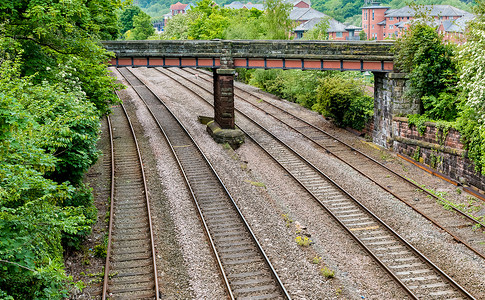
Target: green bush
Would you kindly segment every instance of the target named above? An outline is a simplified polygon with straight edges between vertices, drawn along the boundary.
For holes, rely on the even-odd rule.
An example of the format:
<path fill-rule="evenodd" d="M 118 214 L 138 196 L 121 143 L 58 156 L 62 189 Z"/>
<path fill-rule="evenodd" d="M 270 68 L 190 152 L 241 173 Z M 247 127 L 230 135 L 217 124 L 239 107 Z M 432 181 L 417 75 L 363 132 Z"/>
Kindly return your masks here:
<path fill-rule="evenodd" d="M 327 117 L 331 117 L 336 125 L 342 127 L 349 126 L 358 130 L 362 129 L 369 120 L 373 114 L 373 101 L 371 97 L 365 95 L 360 83 L 355 80 L 334 76 L 320 80 L 320 85 L 317 90 L 316 102 L 312 109 L 322 114 Z"/>

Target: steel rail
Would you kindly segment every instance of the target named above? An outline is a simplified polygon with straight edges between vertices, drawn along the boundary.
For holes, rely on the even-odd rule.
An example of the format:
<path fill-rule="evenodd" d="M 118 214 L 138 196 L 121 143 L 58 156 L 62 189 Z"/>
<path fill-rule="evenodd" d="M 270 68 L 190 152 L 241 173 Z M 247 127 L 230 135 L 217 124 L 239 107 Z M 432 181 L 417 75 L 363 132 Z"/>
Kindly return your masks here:
<path fill-rule="evenodd" d="M 281 292 L 285 298 L 291 300 L 290 296 L 280 279 L 266 254 L 246 220 L 223 182 L 208 159 L 182 123 L 168 107 L 148 85 L 139 78 L 129 69 L 125 68 L 147 88 L 158 100 L 165 108 L 183 130 L 186 135 L 191 141 L 209 167 L 212 173 L 217 179 L 226 194 L 230 200 L 244 226 L 249 233 L 258 250 L 264 259 L 271 272 L 271 275 L 275 280 Z M 186 183 L 186 184 L 190 191 L 198 212 L 200 218 L 203 223 L 206 234 L 210 241 L 212 249 L 218 263 L 219 269 L 224 279 L 225 285 L 231 299 L 235 299 L 230 284 L 213 240 L 201 209 L 198 203 L 197 198 L 182 165 L 182 164 L 168 136 L 148 105 L 136 89 L 134 89 L 146 106 L 162 132 L 167 143 L 171 149 L 172 153 L 178 164 Z M 126 78 L 125 75 L 120 72 L 120 74 Z"/>
<path fill-rule="evenodd" d="M 155 298 L 156 300 L 160 299 L 157 267 L 156 262 L 156 254 L 154 242 L 153 228 L 151 218 L 150 204 L 144 168 L 141 154 L 134 129 L 133 128 L 131 121 L 123 104 L 120 104 L 125 115 L 130 128 L 130 131 L 134 141 L 143 182 L 144 192 L 146 204 L 150 238 L 150 244 L 152 260 L 154 280 Z M 108 119 L 111 150 L 111 161 L 112 167 L 111 176 L 111 196 L 109 228 L 108 243 L 106 259 L 104 278 L 102 300 L 106 299 L 109 280 L 110 265 L 109 261 L 111 253 L 112 242 L 112 235 L 114 212 L 114 189 L 115 191 L 114 182 L 115 174 L 113 138 L 110 119 Z M 119 95 L 116 91 L 116 94 L 119 99 Z"/>
<path fill-rule="evenodd" d="M 261 129 L 279 144 L 286 148 L 316 172 L 318 173 L 366 212 L 379 223 L 396 237 L 405 245 L 417 256 L 423 260 L 426 264 L 439 274 L 455 288 L 468 298 L 471 299 L 475 299 L 475 298 L 424 255 L 402 237 L 383 221 L 349 193 L 310 162 L 303 157 L 289 146 L 275 136 L 252 118 L 241 112 L 236 109 L 237 112 Z M 406 284 L 399 279 L 368 247 L 364 245 L 357 236 L 353 234 L 350 229 L 346 227 L 336 215 L 332 213 L 326 205 L 317 198 L 315 194 L 307 189 L 300 180 L 295 178 L 287 168 L 285 167 L 274 157 L 246 131 L 240 128 L 242 130 L 259 146 L 288 173 L 315 199 L 334 219 L 346 229 L 351 235 L 390 275 L 411 297 L 418 299 L 418 297 L 408 288 Z M 197 93 L 178 81 L 173 77 L 159 70 L 163 74 L 170 78 L 179 84 L 183 86 L 193 94 L 213 107 L 213 104 Z M 183 78 L 182 76 L 177 74 L 179 77 Z"/>
<path fill-rule="evenodd" d="M 412 185 L 416 188 L 437 200 L 437 201 L 442 202 L 437 196 L 405 177 L 384 165 L 378 161 L 329 133 L 305 120 L 289 112 L 284 110 L 270 102 L 256 96 L 252 93 L 244 90 L 238 87 L 234 86 L 234 88 L 255 98 L 269 105 L 307 125 L 333 139 L 369 160 L 390 172 L 404 181 Z M 287 124 L 287 123 L 273 115 L 271 115 L 275 118 L 306 137 L 313 142 L 326 150 L 330 154 L 345 163 L 358 172 L 394 195 L 395 194 L 385 187 L 381 185 L 340 157 L 335 154 L 327 148 L 321 145 L 300 131 Z M 461 210 L 451 205 L 451 207 L 454 211 L 476 224 L 485 227 L 485 225 Z M 239 97 L 241 100 L 246 102 L 263 111 L 265 111 L 241 97 Z M 414 209 L 411 204 L 404 201 L 409 206 Z M 211 75 L 202 72 L 208 76 Z M 399 199 L 402 198 L 395 196 Z"/>
<path fill-rule="evenodd" d="M 447 228 L 442 225 L 434 218 L 430 216 L 412 204 L 378 181 L 374 179 L 347 161 L 316 141 L 305 133 L 291 125 L 282 119 L 266 111 L 242 97 L 234 95 L 240 100 L 252 105 L 253 107 L 270 115 L 274 118 L 287 126 L 292 130 L 300 134 L 317 146 L 325 150 L 329 154 L 343 162 L 363 176 L 370 180 L 428 220 L 436 226 L 447 233 L 456 241 L 462 244 L 477 255 L 484 259 L 485 259 L 485 254 L 475 248 L 466 241 L 458 236 Z M 264 103 L 269 105 L 290 116 L 298 121 L 303 123 L 339 142 L 353 151 L 370 160 L 374 163 L 383 168 L 408 184 L 432 197 L 437 201 L 442 202 L 438 197 L 410 180 L 365 154 L 323 130 L 293 114 L 263 99 L 261 99 Z M 451 206 L 451 208 L 472 223 L 485 227 L 485 225 L 459 209 L 455 207 Z M 235 89 L 239 90 L 255 98 L 259 101 L 261 97 L 256 97 L 253 93 L 249 92 L 235 86 Z M 211 92 L 189 78 L 185 79 L 197 85 L 208 92 Z M 183 68 L 184 71 L 191 74 L 195 74 L 194 72 L 190 72 Z M 208 76 L 211 76 L 203 72 L 197 72 Z M 209 82 L 210 81 L 202 77 L 198 77 Z M 170 72 L 176 73 L 169 69 Z"/>
<path fill-rule="evenodd" d="M 111 122 L 109 116 L 107 116 L 108 127 L 110 143 L 111 163 L 111 177 L 110 200 L 110 215 L 108 231 L 108 240 L 107 253 L 105 263 L 105 268 L 103 285 L 102 296 L 102 300 L 106 299 L 107 290 L 108 286 L 110 264 L 109 260 L 111 252 L 112 240 L 113 215 L 114 213 L 114 190 L 115 186 L 114 179 L 114 171 L 115 167 L 114 154 L 113 135 L 112 131 Z"/>

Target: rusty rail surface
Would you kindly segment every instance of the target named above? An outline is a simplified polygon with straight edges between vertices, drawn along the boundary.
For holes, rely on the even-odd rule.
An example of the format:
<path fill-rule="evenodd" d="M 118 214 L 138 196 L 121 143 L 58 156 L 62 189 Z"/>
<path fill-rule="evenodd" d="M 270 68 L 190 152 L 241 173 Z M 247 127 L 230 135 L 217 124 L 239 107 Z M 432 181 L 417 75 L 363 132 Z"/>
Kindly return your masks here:
<path fill-rule="evenodd" d="M 103 300 L 112 297 L 128 297 L 140 299 L 159 299 L 159 290 L 153 232 L 150 209 L 150 204 L 141 154 L 133 127 L 123 104 L 113 108 L 112 117 L 108 119 L 111 149 L 111 196 L 108 241 L 102 297 Z M 111 119 L 118 121 L 113 125 Z M 115 130 L 117 137 L 113 135 Z"/>

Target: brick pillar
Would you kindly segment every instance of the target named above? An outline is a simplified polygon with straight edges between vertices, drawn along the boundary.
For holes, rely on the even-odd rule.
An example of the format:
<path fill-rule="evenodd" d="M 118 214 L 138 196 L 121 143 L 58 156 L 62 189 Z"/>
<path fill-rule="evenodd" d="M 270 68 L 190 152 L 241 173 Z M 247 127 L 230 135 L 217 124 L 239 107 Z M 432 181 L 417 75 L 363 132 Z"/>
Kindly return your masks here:
<path fill-rule="evenodd" d="M 419 107 L 420 105 L 418 100 L 410 98 L 405 95 L 408 83 L 406 76 L 408 74 L 400 73 L 395 73 L 373 72 L 375 81 L 374 86 L 374 119 L 373 142 L 379 145 L 387 148 L 391 146 L 389 142 L 392 138 L 392 120 L 394 116 L 413 114 L 419 113 Z"/>
<path fill-rule="evenodd" d="M 214 119 L 217 124 L 223 129 L 235 129 L 234 110 L 234 95 L 233 82 L 235 71 L 234 69 L 213 69 L 213 73 L 214 95 Z"/>

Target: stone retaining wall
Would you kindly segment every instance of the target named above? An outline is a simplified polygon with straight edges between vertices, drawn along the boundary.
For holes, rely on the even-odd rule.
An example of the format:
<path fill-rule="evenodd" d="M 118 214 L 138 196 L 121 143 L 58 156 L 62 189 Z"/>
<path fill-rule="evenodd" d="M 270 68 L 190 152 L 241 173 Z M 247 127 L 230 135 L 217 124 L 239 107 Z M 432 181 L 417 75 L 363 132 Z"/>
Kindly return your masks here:
<path fill-rule="evenodd" d="M 475 172 L 474 167 L 474 163 L 466 157 L 467 153 L 464 149 L 464 145 L 460 142 L 460 133 L 451 128 L 444 138 L 443 131 L 437 128 L 435 123 L 426 122 L 426 132 L 421 136 L 415 126 L 409 127 L 407 118 L 395 117 L 393 121 L 392 131 L 393 129 L 392 145 L 393 151 L 410 157 L 462 183 L 474 186 L 485 191 L 485 176 Z"/>

